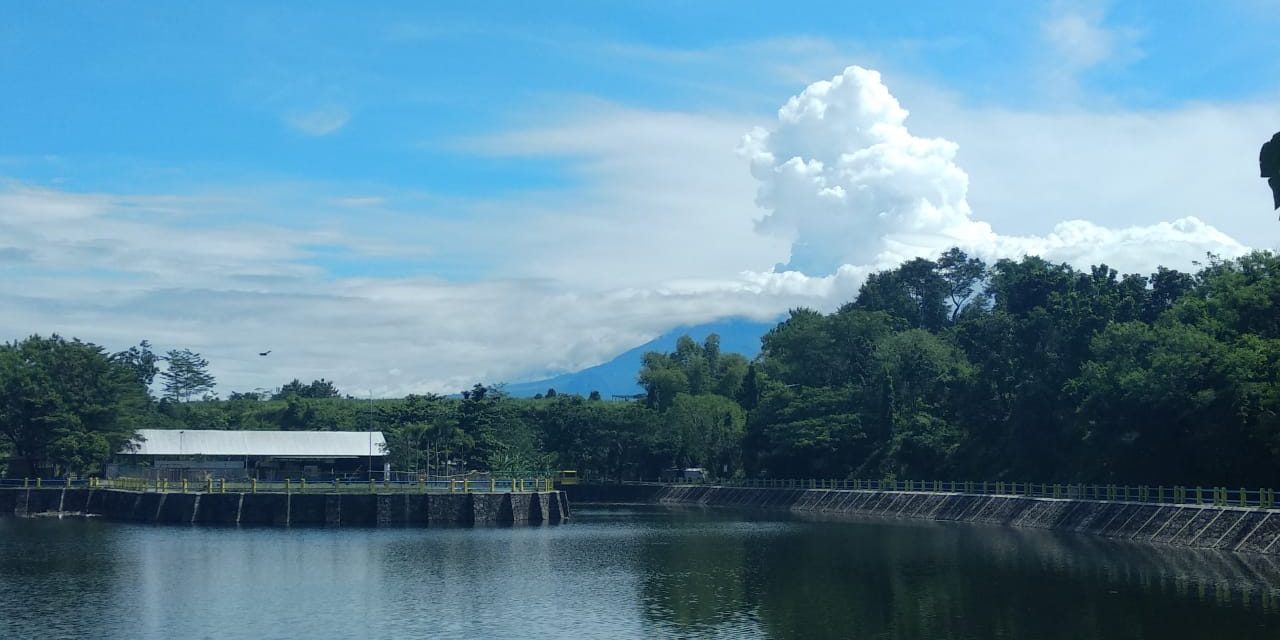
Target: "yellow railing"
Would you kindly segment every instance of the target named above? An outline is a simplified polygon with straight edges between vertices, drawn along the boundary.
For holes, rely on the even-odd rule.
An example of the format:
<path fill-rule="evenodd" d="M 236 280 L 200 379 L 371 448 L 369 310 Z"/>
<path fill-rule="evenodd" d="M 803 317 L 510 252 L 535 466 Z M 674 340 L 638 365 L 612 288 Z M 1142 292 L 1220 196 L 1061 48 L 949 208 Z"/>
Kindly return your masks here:
<path fill-rule="evenodd" d="M 117 478 L 106 480 L 91 479 L 89 487 L 144 492 L 171 493 L 329 493 L 524 493 L 554 491 L 554 484 L 551 477 L 532 478 L 496 478 L 477 480 L 469 478 L 399 482 L 377 481 L 309 481 L 303 478 L 278 481 L 207 479 L 196 481 L 173 481 L 138 478 Z"/>

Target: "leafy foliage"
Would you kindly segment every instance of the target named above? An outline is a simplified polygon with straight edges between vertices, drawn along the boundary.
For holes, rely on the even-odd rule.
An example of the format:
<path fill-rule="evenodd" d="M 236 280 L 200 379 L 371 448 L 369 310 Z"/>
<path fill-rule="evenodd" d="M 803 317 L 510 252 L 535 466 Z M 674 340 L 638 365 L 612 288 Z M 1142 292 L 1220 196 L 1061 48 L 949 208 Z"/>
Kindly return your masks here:
<path fill-rule="evenodd" d="M 716 476 L 941 478 L 1065 482 L 1276 486 L 1280 481 L 1280 257 L 1263 251 L 1234 260 L 1209 259 L 1194 275 L 1162 268 L 1150 275 L 1121 274 L 1102 264 L 1085 271 L 1031 257 L 986 264 L 953 248 L 934 261 L 918 259 L 869 277 L 856 298 L 830 314 L 798 308 L 764 336 L 757 360 L 722 352 L 715 334 L 700 343 L 685 336 L 671 353 L 647 352 L 637 379 L 647 392 L 642 402 L 619 402 L 548 391 L 534 399 L 510 399 L 497 387 L 477 385 L 456 397 L 425 395 L 370 401 L 340 398 L 332 381 L 290 382 L 269 400 L 257 392 L 232 393 L 227 400 L 181 401 L 209 390 L 213 380 L 189 374 L 208 365 L 190 351 L 171 351 L 162 377 L 168 399 L 152 404 L 145 393 L 158 361 L 146 342 L 112 357 L 80 341 L 36 337 L 0 348 L 0 443 L 31 464 L 89 470 L 120 445 L 137 425 L 167 428 L 383 430 L 395 468 L 443 473 L 482 469 L 504 474 L 541 473 L 558 467 L 609 480 L 652 478 L 671 466 L 701 466 Z"/>
<path fill-rule="evenodd" d="M 146 390 L 136 368 L 130 365 L 127 357 L 111 357 L 99 346 L 53 335 L 47 338 L 36 336 L 0 346 L 0 438 L 25 465 L 27 472 L 81 473 L 93 471 L 116 450 L 131 440 L 148 403 Z"/>
<path fill-rule="evenodd" d="M 215 379 L 208 371 L 209 361 L 189 349 L 175 350 L 168 351 L 164 359 L 167 363 L 166 369 L 159 374 L 162 379 L 166 396 L 173 401 L 185 401 L 212 391 L 215 386 Z"/>

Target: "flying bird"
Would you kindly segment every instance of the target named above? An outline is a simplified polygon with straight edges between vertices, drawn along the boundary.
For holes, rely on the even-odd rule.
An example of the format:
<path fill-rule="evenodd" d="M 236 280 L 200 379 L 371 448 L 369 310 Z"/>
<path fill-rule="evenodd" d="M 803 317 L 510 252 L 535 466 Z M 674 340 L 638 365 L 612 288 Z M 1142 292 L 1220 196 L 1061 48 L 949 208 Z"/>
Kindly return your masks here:
<path fill-rule="evenodd" d="M 264 352 L 261 352 L 257 355 L 262 356 L 268 356 L 271 352 L 271 350 L 268 350 Z"/>
<path fill-rule="evenodd" d="M 1280 210 L 1280 132 L 1277 132 L 1269 141 L 1263 144 L 1260 153 L 1260 163 L 1261 177 L 1266 178 L 1273 194 L 1274 208 Z"/>

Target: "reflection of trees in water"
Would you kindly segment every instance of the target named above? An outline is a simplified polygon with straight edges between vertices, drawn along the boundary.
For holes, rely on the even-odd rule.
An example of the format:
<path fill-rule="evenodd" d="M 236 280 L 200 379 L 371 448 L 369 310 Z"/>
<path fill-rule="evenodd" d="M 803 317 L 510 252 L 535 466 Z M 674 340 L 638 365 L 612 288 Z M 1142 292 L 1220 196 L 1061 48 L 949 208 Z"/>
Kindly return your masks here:
<path fill-rule="evenodd" d="M 641 592 L 645 617 L 662 632 L 680 635 L 691 632 L 700 634 L 742 632 L 755 627 L 754 615 L 755 603 L 750 601 L 746 573 L 748 547 L 758 540 L 744 531 L 734 531 L 735 525 L 709 523 L 705 526 L 695 526 L 679 535 L 655 537 L 643 544 L 640 567 L 642 573 Z M 674 517 L 696 522 L 705 519 L 696 513 L 683 513 L 676 511 Z"/>
<path fill-rule="evenodd" d="M 38 519 L 0 518 L 0 591 L 9 602 L 0 608 L 0 637 L 85 637 L 112 632 L 110 624 L 103 624 L 106 616 L 95 618 L 95 612 L 107 611 L 119 605 L 114 600 L 120 593 L 130 593 L 129 577 L 132 570 L 117 548 L 122 544 L 112 529 L 99 522 L 77 518 L 59 519 Z"/>
<path fill-rule="evenodd" d="M 1101 638 L 1280 637 L 1280 562 L 1269 557 L 1123 542 L 1043 531 L 906 523 L 843 523 L 781 528 L 768 535 L 750 535 L 713 527 L 646 547 L 644 593 L 646 615 L 660 626 L 685 631 L 720 632 L 753 620 L 768 637 L 823 638 Z"/>

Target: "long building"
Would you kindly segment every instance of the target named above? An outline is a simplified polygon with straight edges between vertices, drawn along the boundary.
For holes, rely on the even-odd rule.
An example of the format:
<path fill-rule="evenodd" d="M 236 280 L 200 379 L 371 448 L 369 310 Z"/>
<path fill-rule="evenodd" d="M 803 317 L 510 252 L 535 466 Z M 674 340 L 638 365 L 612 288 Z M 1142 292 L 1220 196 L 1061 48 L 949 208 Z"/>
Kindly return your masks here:
<path fill-rule="evenodd" d="M 313 480 L 383 478 L 389 471 L 386 441 L 382 432 L 176 430 L 141 429 L 134 440 L 119 451 L 107 470 L 107 477 L 141 477 L 170 480 L 215 478 L 272 480 L 305 478 Z"/>

